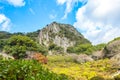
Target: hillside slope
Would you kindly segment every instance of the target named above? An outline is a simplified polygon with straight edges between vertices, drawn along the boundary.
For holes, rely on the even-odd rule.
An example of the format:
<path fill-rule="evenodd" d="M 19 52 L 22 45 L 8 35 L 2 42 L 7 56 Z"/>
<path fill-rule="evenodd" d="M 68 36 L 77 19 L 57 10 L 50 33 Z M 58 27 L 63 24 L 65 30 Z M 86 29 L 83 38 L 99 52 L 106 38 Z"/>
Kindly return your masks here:
<path fill-rule="evenodd" d="M 91 43 L 86 39 L 85 39 L 83 35 L 77 31 L 74 27 L 68 24 L 62 24 L 55 22 L 52 23 L 46 26 L 42 29 L 40 30 L 39 35 L 39 43 L 48 47 L 49 47 L 50 44 L 54 44 L 58 46 L 63 48 L 64 50 L 65 53 L 67 48 L 68 47 L 73 46 L 77 44 Z"/>
<path fill-rule="evenodd" d="M 105 46 L 103 53 L 104 51 L 104 58 L 109 58 L 116 61 L 115 65 L 116 64 L 118 66 L 120 66 L 120 37 L 119 37 L 117 38 L 116 38 L 107 44 L 106 48 Z"/>

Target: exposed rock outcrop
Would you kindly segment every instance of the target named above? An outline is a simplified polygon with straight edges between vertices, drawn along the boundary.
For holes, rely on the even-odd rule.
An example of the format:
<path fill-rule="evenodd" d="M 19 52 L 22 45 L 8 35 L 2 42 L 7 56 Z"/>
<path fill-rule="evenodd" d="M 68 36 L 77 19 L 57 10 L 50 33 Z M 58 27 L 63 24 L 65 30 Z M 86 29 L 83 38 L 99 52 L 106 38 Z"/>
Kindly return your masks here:
<path fill-rule="evenodd" d="M 65 50 L 62 51 L 66 52 L 67 48 L 68 47 L 73 46 L 77 44 L 91 43 L 86 39 L 84 38 L 82 34 L 77 31 L 74 27 L 68 24 L 62 24 L 54 22 L 46 26 L 42 29 L 40 30 L 39 35 L 39 43 L 48 47 L 49 47 L 50 44 L 53 43 L 60 47 L 61 47 Z"/>
<path fill-rule="evenodd" d="M 108 45 L 104 48 L 103 53 L 104 51 L 104 58 L 109 58 L 114 61 L 114 65 L 116 66 L 120 66 L 120 38 L 116 38 L 116 39 L 108 43 Z"/>
<path fill-rule="evenodd" d="M 120 52 L 120 40 L 115 40 L 109 43 L 108 44 L 104 49 L 104 57 L 109 58 L 111 58 L 119 54 Z"/>
<path fill-rule="evenodd" d="M 119 52 L 120 54 L 120 40 L 117 40 L 110 42 L 104 49 L 105 56 L 104 57 L 110 58 L 118 54 Z"/>
<path fill-rule="evenodd" d="M 104 55 L 103 50 L 99 51 L 97 51 L 92 54 L 91 57 L 95 60 L 103 59 Z"/>
<path fill-rule="evenodd" d="M 85 54 L 78 54 L 80 55 L 74 54 L 70 54 L 70 55 L 73 59 L 75 62 L 79 63 L 83 63 L 93 61 L 93 59 L 89 56 Z"/>

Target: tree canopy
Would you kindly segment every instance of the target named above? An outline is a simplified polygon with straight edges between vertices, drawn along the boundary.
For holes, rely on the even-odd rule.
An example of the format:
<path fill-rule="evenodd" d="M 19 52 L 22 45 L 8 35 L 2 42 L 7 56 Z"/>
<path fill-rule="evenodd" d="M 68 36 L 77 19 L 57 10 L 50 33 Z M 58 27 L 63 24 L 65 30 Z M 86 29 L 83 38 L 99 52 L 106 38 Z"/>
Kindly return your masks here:
<path fill-rule="evenodd" d="M 26 36 L 19 35 L 15 35 L 11 37 L 7 40 L 5 47 L 4 45 L 4 51 L 9 54 L 10 54 L 16 58 L 19 59 L 20 58 L 24 58 L 26 55 L 26 51 L 38 51 L 39 52 L 43 50 L 40 50 L 40 46 L 34 41 L 30 38 Z"/>

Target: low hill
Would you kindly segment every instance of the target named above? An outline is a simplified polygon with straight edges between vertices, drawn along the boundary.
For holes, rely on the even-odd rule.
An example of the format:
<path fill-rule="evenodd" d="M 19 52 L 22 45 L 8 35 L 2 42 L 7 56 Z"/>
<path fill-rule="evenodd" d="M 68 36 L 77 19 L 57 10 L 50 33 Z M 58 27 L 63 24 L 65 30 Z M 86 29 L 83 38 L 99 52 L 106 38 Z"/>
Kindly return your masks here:
<path fill-rule="evenodd" d="M 119 37 L 117 38 L 116 38 L 108 43 L 106 46 L 103 51 L 104 53 L 104 58 L 109 58 L 116 61 L 117 63 L 116 62 L 117 66 L 119 65 L 120 67 L 120 37 Z"/>
<path fill-rule="evenodd" d="M 55 22 L 54 22 L 50 24 L 45 26 L 44 28 L 40 30 L 39 35 L 39 43 L 48 47 L 52 46 L 50 45 L 55 45 L 61 47 L 65 53 L 67 49 L 67 48 L 71 46 L 76 46 L 74 45 L 81 44 L 90 43 L 90 41 L 88 41 L 88 40 L 84 38 L 84 36 L 80 33 L 72 26 L 68 24 L 63 24 Z"/>
<path fill-rule="evenodd" d="M 12 34 L 8 32 L 4 31 L 0 31 L 0 39 L 5 39 L 9 38 Z"/>

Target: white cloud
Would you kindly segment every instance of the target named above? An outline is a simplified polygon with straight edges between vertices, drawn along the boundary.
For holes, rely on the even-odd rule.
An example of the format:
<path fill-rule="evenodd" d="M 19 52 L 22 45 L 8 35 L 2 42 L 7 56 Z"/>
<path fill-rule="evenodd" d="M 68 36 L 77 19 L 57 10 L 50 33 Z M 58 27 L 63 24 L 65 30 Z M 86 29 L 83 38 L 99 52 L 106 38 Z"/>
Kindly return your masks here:
<path fill-rule="evenodd" d="M 50 19 L 54 19 L 58 16 L 55 14 L 50 14 L 49 17 Z"/>
<path fill-rule="evenodd" d="M 23 0 L 7 0 L 8 3 L 16 7 L 20 7 L 25 5 L 25 1 Z"/>
<path fill-rule="evenodd" d="M 31 8 L 29 8 L 29 10 L 34 16 L 35 14 L 35 13 L 33 9 Z"/>
<path fill-rule="evenodd" d="M 0 30 L 7 31 L 9 30 L 11 26 L 11 22 L 9 18 L 7 18 L 4 14 L 0 14 Z"/>
<path fill-rule="evenodd" d="M 64 17 L 63 15 L 62 19 L 66 19 L 68 15 L 72 10 L 75 4 L 79 2 L 85 3 L 87 0 L 57 0 L 57 4 L 60 5 L 61 5 L 65 4 L 66 6 L 65 12 L 64 13 Z"/>
<path fill-rule="evenodd" d="M 63 5 L 67 0 L 57 0 L 57 2 L 59 5 Z"/>
<path fill-rule="evenodd" d="M 120 36 L 120 22 L 119 24 L 120 18 L 120 7 L 119 3 L 120 5 L 120 0 L 95 0 L 97 1 L 92 0 L 88 0 L 87 4 L 81 8 L 80 7 L 76 14 L 76 22 L 74 24 L 75 27 L 80 29 L 83 33 L 83 35 L 87 38 L 94 44 L 102 43 L 103 42 L 107 42 L 111 40 L 116 37 Z"/>

